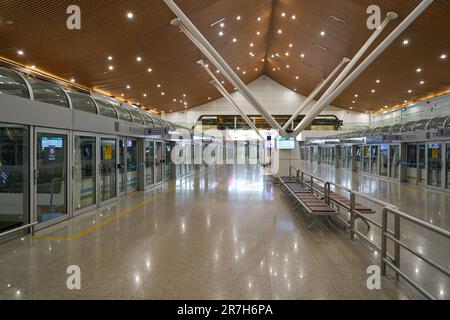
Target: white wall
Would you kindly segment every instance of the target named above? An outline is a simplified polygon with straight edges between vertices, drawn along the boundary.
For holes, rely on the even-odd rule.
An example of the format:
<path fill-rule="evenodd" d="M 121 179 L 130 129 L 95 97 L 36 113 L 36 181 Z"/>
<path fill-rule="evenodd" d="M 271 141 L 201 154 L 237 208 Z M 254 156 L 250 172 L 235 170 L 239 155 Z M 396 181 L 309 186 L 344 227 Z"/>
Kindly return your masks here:
<path fill-rule="evenodd" d="M 292 115 L 306 98 L 287 88 L 279 84 L 266 76 L 263 76 L 248 85 L 249 88 L 264 107 L 270 114 L 277 115 Z M 185 112 L 166 113 L 166 120 L 192 127 L 201 115 L 236 115 L 238 114 L 230 104 L 223 98 L 222 98 L 206 104 L 190 109 Z M 339 119 L 344 121 L 344 129 L 348 129 L 353 127 L 357 124 L 362 125 L 368 125 L 369 121 L 369 115 L 357 112 L 353 112 L 330 106 L 321 114 L 336 115 Z M 231 95 L 236 102 L 244 111 L 247 114 L 257 115 L 258 113 L 254 108 L 249 105 L 239 92 L 234 92 Z M 302 114 L 306 114 L 315 103 L 311 102 Z"/>

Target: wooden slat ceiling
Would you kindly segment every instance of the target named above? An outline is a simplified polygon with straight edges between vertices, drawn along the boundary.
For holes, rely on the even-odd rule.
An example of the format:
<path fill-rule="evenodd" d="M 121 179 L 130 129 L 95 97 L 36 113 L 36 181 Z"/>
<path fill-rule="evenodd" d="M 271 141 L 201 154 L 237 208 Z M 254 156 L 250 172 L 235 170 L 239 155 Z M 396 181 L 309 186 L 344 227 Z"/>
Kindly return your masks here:
<path fill-rule="evenodd" d="M 173 112 L 197 106 L 220 97 L 196 62 L 202 55 L 186 37 L 169 23 L 175 17 L 162 0 L 121 1 L 113 0 L 29 0 L 25 1 L 3 0 L 0 4 L 0 55 L 29 66 L 34 65 L 38 68 L 67 79 L 73 78 L 79 83 L 146 107 Z M 380 5 L 385 15 L 388 11 L 396 11 L 400 17 L 383 32 L 382 39 L 399 24 L 418 4 L 419 0 L 180 0 L 176 2 L 211 43 L 247 84 L 264 74 L 285 86 L 307 96 L 322 78 L 326 78 L 344 56 L 352 57 L 372 33 L 366 28 L 367 6 L 374 4 Z M 333 103 L 337 106 L 362 111 L 378 111 L 385 106 L 394 105 L 450 89 L 450 57 L 441 60 L 441 54 L 450 54 L 450 0 L 436 0 L 418 20 Z M 80 6 L 82 14 L 82 29 L 77 32 L 66 29 L 67 7 L 73 4 Z M 224 27 L 210 25 L 224 17 Z M 126 18 L 129 11 L 135 15 L 133 19 Z M 232 86 L 225 82 L 227 89 L 233 91 Z M 409 40 L 409 45 L 402 45 L 405 39 Z M 24 55 L 18 55 L 18 50 L 24 50 Z M 325 30 L 325 37 L 319 34 Z"/>

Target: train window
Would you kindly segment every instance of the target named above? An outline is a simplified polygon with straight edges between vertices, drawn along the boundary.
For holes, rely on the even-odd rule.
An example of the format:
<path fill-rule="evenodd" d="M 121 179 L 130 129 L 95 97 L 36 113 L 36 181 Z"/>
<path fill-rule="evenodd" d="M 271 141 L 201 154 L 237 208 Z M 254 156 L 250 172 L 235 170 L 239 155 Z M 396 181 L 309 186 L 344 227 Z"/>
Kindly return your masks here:
<path fill-rule="evenodd" d="M 100 115 L 112 118 L 117 119 L 118 117 L 116 110 L 112 105 L 107 102 L 101 100 L 95 99 L 95 103 L 96 102 L 99 109 L 99 113 Z"/>
<path fill-rule="evenodd" d="M 46 103 L 63 107 L 69 108 L 69 102 L 67 97 L 63 90 L 58 86 L 49 82 L 45 82 L 35 78 L 28 77 L 28 81 L 31 85 L 34 97 L 34 100 L 40 101 Z"/>
<path fill-rule="evenodd" d="M 132 118 L 130 114 L 126 109 L 119 105 L 116 105 L 116 109 L 119 116 L 119 119 L 122 120 L 129 122 L 132 122 Z"/>
<path fill-rule="evenodd" d="M 5 94 L 17 96 L 29 99 L 30 97 L 27 86 L 24 80 L 18 74 L 11 70 L 4 68 L 0 68 L 0 94 Z"/>
<path fill-rule="evenodd" d="M 73 109 L 86 112 L 97 114 L 97 109 L 92 99 L 88 96 L 83 94 L 72 92 L 68 92 L 68 94 L 70 98 L 72 103 Z"/>

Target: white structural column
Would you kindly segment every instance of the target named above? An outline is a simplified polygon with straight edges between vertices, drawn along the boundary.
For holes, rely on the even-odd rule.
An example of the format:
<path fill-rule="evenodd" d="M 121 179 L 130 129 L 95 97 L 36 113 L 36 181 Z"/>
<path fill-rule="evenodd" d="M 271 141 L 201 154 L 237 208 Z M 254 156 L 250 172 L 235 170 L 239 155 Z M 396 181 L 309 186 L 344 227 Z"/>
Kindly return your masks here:
<path fill-rule="evenodd" d="M 388 46 L 392 44 L 403 31 L 411 25 L 411 23 L 435 0 L 423 0 L 403 22 L 389 35 L 385 39 L 352 73 L 348 78 L 339 85 L 337 89 L 316 104 L 315 108 L 303 120 L 296 129 L 293 135 L 296 136 L 309 126 L 311 122 L 349 86 L 355 79 L 359 77 L 364 70 L 383 53 Z"/>
<path fill-rule="evenodd" d="M 288 129 L 291 124 L 301 113 L 307 106 L 325 87 L 343 66 L 351 60 L 347 58 L 344 58 L 341 62 L 329 76 L 326 80 L 322 80 L 309 96 L 301 105 L 289 120 L 283 127 L 283 131 L 284 130 Z"/>
<path fill-rule="evenodd" d="M 259 132 L 255 125 L 251 120 L 242 110 L 233 99 L 226 89 L 220 82 L 207 66 L 205 64 L 203 60 L 202 59 L 196 62 L 201 66 L 213 81 L 210 82 L 222 95 L 234 108 L 242 117 L 246 122 L 255 132 L 259 138 L 263 139 L 262 135 Z"/>
<path fill-rule="evenodd" d="M 188 36 L 191 41 L 194 39 L 197 40 L 194 43 L 198 48 L 215 66 L 227 79 L 260 114 L 270 125 L 273 129 L 278 130 L 282 133 L 284 133 L 284 131 L 277 121 L 268 113 L 252 93 L 234 71 L 226 62 L 189 19 L 175 3 L 173 0 L 163 0 L 166 4 L 175 14 L 179 18 L 172 21 L 172 24 L 179 26 L 181 31 L 182 31 Z"/>
<path fill-rule="evenodd" d="M 376 30 L 367 41 L 361 48 L 342 72 L 324 94 L 316 103 L 311 110 L 297 127 L 295 128 L 294 133 L 299 132 L 300 134 L 299 128 L 301 127 L 306 128 L 312 122 L 310 122 L 305 126 L 305 121 L 310 115 L 316 111 L 318 106 L 338 87 L 356 64 L 362 57 L 388 24 L 392 20 L 396 19 L 399 16 L 395 13 L 389 12 L 387 16 L 380 26 Z"/>

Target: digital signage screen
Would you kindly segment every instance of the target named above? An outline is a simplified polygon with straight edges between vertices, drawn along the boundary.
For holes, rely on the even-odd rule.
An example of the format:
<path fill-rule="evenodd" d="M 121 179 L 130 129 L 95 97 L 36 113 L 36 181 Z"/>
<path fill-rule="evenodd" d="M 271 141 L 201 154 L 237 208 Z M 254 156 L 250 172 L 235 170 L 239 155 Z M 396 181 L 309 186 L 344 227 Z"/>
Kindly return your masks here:
<path fill-rule="evenodd" d="M 293 138 L 278 138 L 277 141 L 277 148 L 280 150 L 291 150 L 295 149 L 295 139 Z"/>

